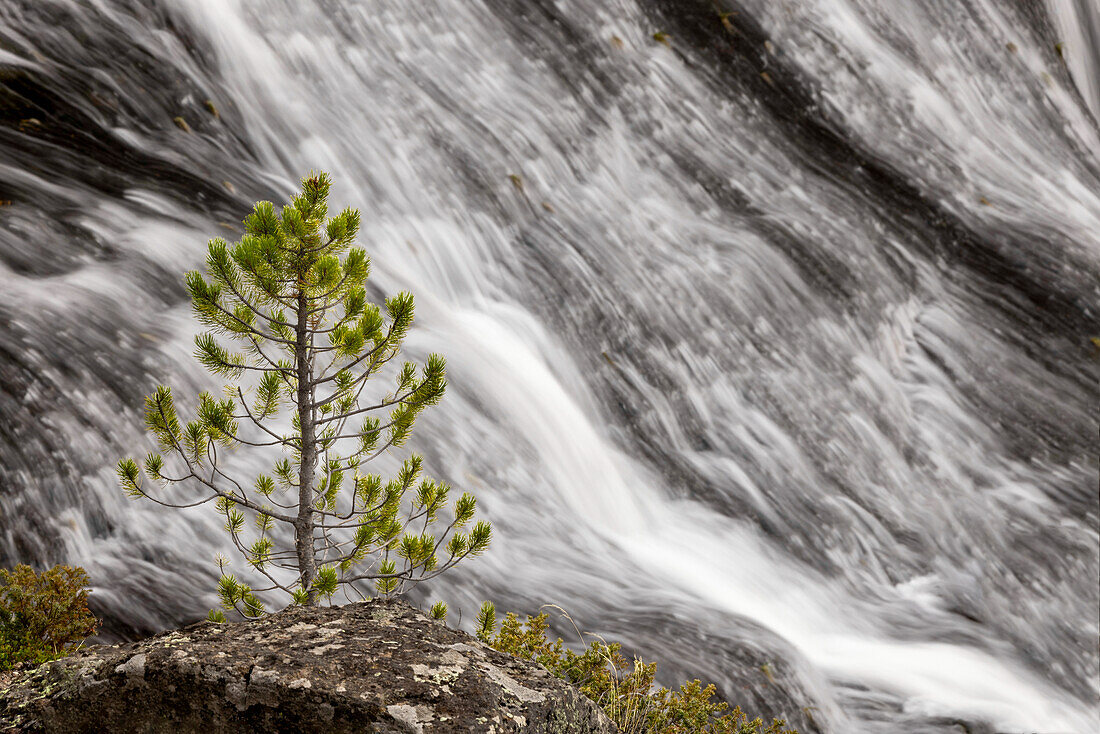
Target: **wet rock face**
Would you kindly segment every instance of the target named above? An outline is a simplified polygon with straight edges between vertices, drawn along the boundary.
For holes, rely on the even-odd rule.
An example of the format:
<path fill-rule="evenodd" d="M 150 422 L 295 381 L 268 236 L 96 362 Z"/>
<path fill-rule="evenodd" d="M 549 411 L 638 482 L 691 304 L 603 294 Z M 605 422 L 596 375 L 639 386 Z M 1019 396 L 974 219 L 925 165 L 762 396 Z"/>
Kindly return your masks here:
<path fill-rule="evenodd" d="M 374 601 L 333 608 L 293 608 L 260 621 L 223 624 L 203 623 L 134 643 L 86 648 L 75 655 L 34 668 L 0 675 L 0 730 L 5 731 L 255 732 L 377 732 L 381 733 L 492 732 L 604 733 L 616 729 L 596 705 L 538 665 L 493 650 L 468 635 L 431 620 L 401 601 Z"/>

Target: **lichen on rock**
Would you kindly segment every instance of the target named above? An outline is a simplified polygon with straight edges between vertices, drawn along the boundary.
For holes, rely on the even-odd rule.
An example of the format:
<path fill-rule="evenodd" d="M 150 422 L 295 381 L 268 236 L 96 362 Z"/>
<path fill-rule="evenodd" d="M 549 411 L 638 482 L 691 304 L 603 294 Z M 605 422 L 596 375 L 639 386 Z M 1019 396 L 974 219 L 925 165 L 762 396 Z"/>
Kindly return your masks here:
<path fill-rule="evenodd" d="M 598 706 L 536 664 L 494 650 L 460 631 L 452 630 L 397 600 L 377 600 L 335 608 L 295 607 L 257 621 L 217 624 L 206 622 L 134 643 L 86 648 L 69 657 L 34 668 L 20 668 L 0 678 L 0 731 L 97 732 L 101 731 L 252 732 L 376 732 L 390 734 L 449 732 L 552 732 L 556 734 L 602 734 L 616 729 Z"/>

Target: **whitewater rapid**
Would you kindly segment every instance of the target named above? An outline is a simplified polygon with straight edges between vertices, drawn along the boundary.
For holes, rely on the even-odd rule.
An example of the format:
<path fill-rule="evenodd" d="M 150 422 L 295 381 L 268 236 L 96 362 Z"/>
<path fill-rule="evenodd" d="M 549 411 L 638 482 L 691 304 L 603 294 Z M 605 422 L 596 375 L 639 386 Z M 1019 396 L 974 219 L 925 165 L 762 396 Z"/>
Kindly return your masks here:
<path fill-rule="evenodd" d="M 482 598 L 524 613 L 557 603 L 583 626 L 660 663 L 666 685 L 693 676 L 715 681 L 729 700 L 811 732 L 954 732 L 959 721 L 1014 732 L 1092 732 L 1100 722 L 1098 664 L 1097 352 L 1088 339 L 1100 335 L 1100 141 L 1089 5 L 877 0 L 712 3 L 664 0 L 369 0 L 15 1 L 0 9 L 0 80 L 9 90 L 0 146 L 0 262 L 0 559 L 84 564 L 110 635 L 136 635 L 192 619 L 214 605 L 215 552 L 231 553 L 214 513 L 168 511 L 124 500 L 112 473 L 117 457 L 143 452 L 139 400 L 160 381 L 190 393 L 216 385 L 189 356 L 195 327 L 178 281 L 200 262 L 209 236 L 234 236 L 251 200 L 284 197 L 310 168 L 332 173 L 335 204 L 360 206 L 377 293 L 415 292 L 418 322 L 407 342 L 412 356 L 447 355 L 449 395 L 420 420 L 414 445 L 435 475 L 477 495 L 496 532 L 493 549 L 416 597 L 448 600 L 468 627 Z"/>

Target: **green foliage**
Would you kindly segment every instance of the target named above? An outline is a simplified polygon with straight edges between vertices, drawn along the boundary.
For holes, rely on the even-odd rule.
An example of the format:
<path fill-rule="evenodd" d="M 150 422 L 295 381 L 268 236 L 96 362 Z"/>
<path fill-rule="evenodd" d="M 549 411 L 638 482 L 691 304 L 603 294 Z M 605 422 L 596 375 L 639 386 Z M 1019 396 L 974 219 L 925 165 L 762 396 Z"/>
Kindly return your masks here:
<path fill-rule="evenodd" d="M 782 719 L 766 725 L 760 718 L 750 719 L 738 708 L 730 709 L 728 703 L 711 700 L 716 692 L 713 685 L 702 686 L 699 680 L 687 681 L 676 690 L 655 687 L 656 663 L 646 663 L 637 658 L 629 663 L 621 653 L 621 645 L 594 639 L 580 654 L 567 648 L 559 637 L 552 643 L 548 638 L 549 618 L 545 613 L 527 619 L 523 624 L 514 613 L 507 613 L 497 633 L 495 609 L 490 602 L 484 602 L 475 626 L 478 638 L 495 649 L 541 664 L 552 673 L 576 686 L 583 693 L 601 706 L 622 732 L 629 734 L 798 734 L 785 728 Z"/>
<path fill-rule="evenodd" d="M 366 286 L 371 260 L 354 243 L 360 227 L 360 212 L 350 208 L 328 217 L 329 177 L 323 173 L 304 177 L 300 191 L 282 208 L 258 201 L 244 221 L 245 233 L 236 244 L 216 237 L 209 242 L 204 272 L 188 272 L 185 282 L 197 320 L 207 329 L 195 339 L 195 358 L 211 372 L 229 381 L 221 399 L 202 392 L 193 416 L 184 416 L 169 386 L 159 386 L 145 401 L 145 424 L 160 447 L 141 463 L 127 457 L 117 465 L 121 486 L 128 495 L 178 508 L 213 502 L 228 534 L 253 575 L 267 578 L 266 586 L 254 589 L 219 561 L 222 577 L 218 591 L 223 607 L 252 618 L 266 612 L 257 594 L 280 590 L 294 603 L 313 605 L 360 581 L 383 595 L 402 593 L 410 584 L 439 575 L 464 559 L 485 552 L 492 537 L 489 523 L 474 521 L 477 500 L 465 493 L 452 502 L 449 485 L 422 476 L 422 458 L 413 455 L 390 481 L 365 470 L 374 457 L 406 443 L 422 410 L 439 402 L 446 390 L 446 365 L 442 355 L 430 354 L 421 367 L 409 361 L 394 362 L 414 319 L 414 296 L 403 292 L 387 298 L 381 306 L 367 301 Z M 227 450 L 241 448 L 282 452 L 269 471 L 254 477 L 231 478 L 225 465 Z M 179 483 L 198 488 L 205 498 L 184 503 L 171 493 Z M 295 543 L 287 544 L 278 527 L 289 526 Z M 374 389 L 380 379 L 389 381 L 389 389 Z"/>
<path fill-rule="evenodd" d="M 17 565 L 12 571 L 0 569 L 0 670 L 5 670 L 20 662 L 40 663 L 63 656 L 72 645 L 95 633 L 99 623 L 87 608 L 87 573 L 80 567 L 56 566 L 40 574 L 25 565 Z"/>
<path fill-rule="evenodd" d="M 476 634 L 479 639 L 486 642 L 491 638 L 496 626 L 496 612 L 495 607 L 490 601 L 485 601 L 481 607 L 476 622 Z"/>

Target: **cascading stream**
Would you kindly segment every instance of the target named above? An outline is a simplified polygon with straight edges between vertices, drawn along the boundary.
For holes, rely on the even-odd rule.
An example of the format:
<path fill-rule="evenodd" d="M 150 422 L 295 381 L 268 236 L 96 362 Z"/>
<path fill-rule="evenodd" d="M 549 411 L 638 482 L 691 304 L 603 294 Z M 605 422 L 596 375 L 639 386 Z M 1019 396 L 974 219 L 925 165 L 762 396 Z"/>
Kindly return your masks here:
<path fill-rule="evenodd" d="M 189 356 L 194 332 L 179 275 L 199 265 L 208 236 L 234 237 L 251 200 L 281 200 L 311 167 L 333 173 L 336 205 L 360 205 L 378 293 L 412 289 L 419 303 L 410 353 L 444 352 L 451 384 L 447 399 L 420 420 L 415 445 L 435 475 L 476 494 L 497 531 L 491 552 L 417 594 L 449 600 L 468 626 L 481 598 L 521 612 L 559 603 L 583 626 L 661 663 L 666 684 L 691 676 L 714 680 L 729 699 L 763 715 L 785 715 L 803 732 L 946 732 L 984 721 L 1001 731 L 1090 732 L 1097 723 L 1098 533 L 1096 403 L 1100 370 L 1089 337 L 1100 336 L 1100 168 L 1094 73 L 1068 43 L 1059 58 L 1050 34 L 1084 15 L 990 0 L 898 4 L 877 0 L 720 4 L 655 0 L 438 0 L 430 3 L 261 0 L 16 0 L 0 10 L 0 201 L 0 314 L 0 559 L 84 564 L 110 635 L 136 635 L 194 618 L 214 604 L 215 552 L 231 553 L 214 513 L 165 511 L 124 500 L 112 472 L 118 456 L 142 452 L 140 398 L 161 381 L 187 395 L 216 385 Z M 258 472 L 262 461 L 240 455 L 242 469 Z"/>

